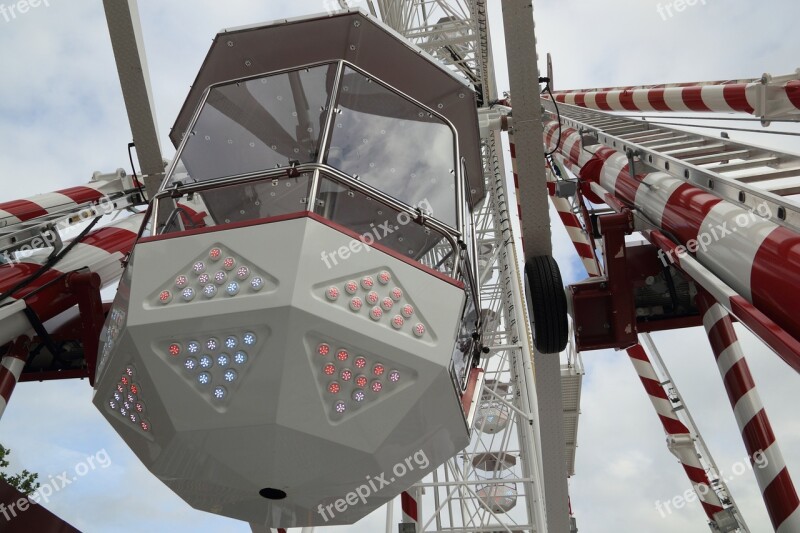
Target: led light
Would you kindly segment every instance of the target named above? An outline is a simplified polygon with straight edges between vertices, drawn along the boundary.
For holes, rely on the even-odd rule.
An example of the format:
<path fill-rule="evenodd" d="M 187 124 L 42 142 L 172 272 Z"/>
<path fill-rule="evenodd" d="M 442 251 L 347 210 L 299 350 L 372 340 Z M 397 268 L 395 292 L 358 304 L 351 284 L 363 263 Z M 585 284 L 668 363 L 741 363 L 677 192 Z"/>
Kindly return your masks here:
<path fill-rule="evenodd" d="M 356 358 L 355 363 L 354 363 L 357 368 L 361 369 L 365 368 L 365 367 L 367 363 L 366 359 L 363 357 L 360 357 Z"/>
<path fill-rule="evenodd" d="M 237 269 L 237 273 L 236 275 L 239 280 L 246 280 L 250 275 L 250 270 L 247 266 L 242 266 Z"/>
<path fill-rule="evenodd" d="M 376 364 L 373 368 L 373 374 L 377 376 L 380 376 L 384 374 L 385 368 L 382 364 Z"/>
<path fill-rule="evenodd" d="M 150 429 L 150 425 L 146 420 L 145 422 L 144 420 L 140 422 L 140 426 L 143 431 L 149 431 Z"/>
<path fill-rule="evenodd" d="M 227 273 L 222 271 L 219 271 L 214 274 L 214 280 L 215 284 L 220 285 L 224 284 L 227 280 Z"/>
<path fill-rule="evenodd" d="M 206 342 L 206 347 L 207 349 L 212 351 L 216 350 L 219 346 L 219 341 L 215 338 L 211 337 L 213 338 L 209 338 Z"/>
<path fill-rule="evenodd" d="M 118 391 L 114 393 L 114 399 L 118 402 L 120 402 L 122 400 L 122 396 L 120 392 Z"/>
<path fill-rule="evenodd" d="M 123 383 L 121 384 L 127 386 L 129 383 L 129 379 L 127 375 L 125 375 L 123 376 L 122 377 L 120 382 Z"/>
<path fill-rule="evenodd" d="M 367 302 L 371 305 L 376 305 L 378 302 L 380 298 L 377 292 L 373 291 L 369 292 L 366 298 Z"/>
<path fill-rule="evenodd" d="M 172 298 L 172 294 L 170 291 L 164 290 L 159 295 L 159 302 L 164 305 L 165 305 L 171 302 Z"/>
<path fill-rule="evenodd" d="M 362 307 L 363 305 L 363 301 L 358 297 L 353 297 L 351 300 L 350 304 L 350 308 L 354 311 L 358 312 Z"/>
<path fill-rule="evenodd" d="M 262 278 L 258 277 L 253 277 L 250 282 L 250 285 L 253 291 L 257 292 L 261 290 L 264 286 L 264 282 Z"/>
<path fill-rule="evenodd" d="M 202 385 L 209 385 L 212 379 L 211 374 L 207 372 L 201 372 L 197 377 L 197 381 Z"/>
<path fill-rule="evenodd" d="M 237 373 L 234 369 L 229 369 L 224 373 L 223 377 L 226 382 L 231 382 L 235 381 L 237 377 Z"/>
<path fill-rule="evenodd" d="M 224 399 L 227 393 L 226 389 L 225 388 L 221 386 L 216 386 L 213 392 L 215 398 L 219 400 Z"/>
<path fill-rule="evenodd" d="M 231 257 L 226 257 L 223 262 L 223 267 L 224 269 L 229 271 L 233 269 L 235 267 L 236 263 L 235 259 Z"/>
<path fill-rule="evenodd" d="M 127 417 L 128 411 L 127 413 L 127 409 L 125 409 L 124 407 L 120 409 L 120 414 Z"/>
<path fill-rule="evenodd" d="M 348 281 L 345 285 L 345 290 L 348 294 L 352 295 L 356 293 L 358 289 L 358 284 L 354 281 L 350 280 L 352 281 Z"/>
<path fill-rule="evenodd" d="M 118 406 L 117 402 L 114 400 L 110 400 L 108 405 L 111 409 L 116 410 Z"/>
<path fill-rule="evenodd" d="M 248 357 L 246 353 L 242 351 L 238 351 L 234 354 L 233 359 L 235 363 L 240 365 L 246 363 Z"/>
<path fill-rule="evenodd" d="M 361 281 L 361 285 L 363 289 L 367 290 L 371 289 L 374 285 L 374 279 L 370 276 L 365 276 Z"/>
<path fill-rule="evenodd" d="M 402 299 L 403 293 L 401 289 L 396 287 L 391 291 L 391 297 L 394 301 L 398 301 Z"/>
<path fill-rule="evenodd" d="M 330 286 L 326 291 L 326 298 L 330 301 L 337 301 L 340 295 L 340 292 L 338 288 L 334 286 Z"/>
<path fill-rule="evenodd" d="M 341 388 L 338 382 L 333 382 L 329 384 L 328 388 L 328 392 L 332 394 L 336 394 L 340 393 Z"/>
<path fill-rule="evenodd" d="M 340 414 L 344 413 L 346 410 L 346 406 L 345 402 L 339 401 L 338 400 L 334 406 L 335 411 Z"/>
<path fill-rule="evenodd" d="M 226 339 L 225 344 L 226 348 L 231 349 L 235 349 L 238 345 L 238 341 L 237 337 L 233 336 L 230 336 Z"/>
<path fill-rule="evenodd" d="M 124 391 L 124 386 L 123 388 L 122 384 L 118 384 L 117 386 L 117 390 L 120 394 L 121 393 Z"/>
<path fill-rule="evenodd" d="M 217 287 L 215 285 L 211 284 L 206 284 L 203 289 L 203 293 L 206 298 L 212 298 L 216 295 L 217 291 Z"/>
<path fill-rule="evenodd" d="M 131 393 L 136 394 L 140 393 L 139 392 L 139 388 L 136 384 L 132 384 L 130 387 L 130 389 Z"/>
<path fill-rule="evenodd" d="M 182 289 L 188 285 L 188 281 L 187 277 L 183 275 L 179 275 L 176 279 L 175 281 L 175 285 L 178 289 Z"/>
<path fill-rule="evenodd" d="M 210 260 L 217 262 L 221 257 L 222 252 L 221 249 L 217 248 L 212 248 L 209 253 L 209 256 Z"/>
<path fill-rule="evenodd" d="M 136 411 L 140 413 L 144 412 L 145 408 L 144 404 L 141 402 L 137 402 L 135 406 Z"/>
<path fill-rule="evenodd" d="M 199 261 L 194 264 L 192 268 L 193 272 L 197 275 L 199 275 L 205 272 L 206 268 L 205 263 L 201 261 Z"/>
<path fill-rule="evenodd" d="M 208 355 L 204 355 L 199 359 L 199 364 L 201 368 L 206 369 L 211 368 L 213 365 L 213 358 Z"/>
<path fill-rule="evenodd" d="M 360 403 L 361 402 L 365 400 L 366 396 L 363 390 L 358 389 L 353 392 L 352 395 L 353 400 Z"/>
<path fill-rule="evenodd" d="M 401 312 L 404 318 L 409 318 L 413 315 L 414 311 L 414 307 L 410 305 L 406 305 L 402 308 Z"/>
<path fill-rule="evenodd" d="M 388 297 L 383 299 L 381 303 L 381 307 L 386 311 L 388 311 L 392 309 L 394 304 L 394 300 L 391 300 L 393 299 Z"/>
<path fill-rule="evenodd" d="M 330 352 L 330 347 L 327 343 L 323 343 L 318 346 L 318 354 L 322 356 L 327 356 Z"/>
<path fill-rule="evenodd" d="M 368 381 L 366 377 L 362 375 L 358 376 L 357 375 L 355 382 L 358 387 L 362 388 L 366 386 Z"/>
<path fill-rule="evenodd" d="M 181 345 L 177 343 L 173 343 L 169 346 L 168 351 L 171 356 L 176 356 L 180 355 L 181 351 Z"/>
<path fill-rule="evenodd" d="M 388 284 L 391 280 L 391 274 L 387 271 L 383 271 L 378 275 L 378 279 L 381 284 L 384 285 Z"/>
<path fill-rule="evenodd" d="M 383 312 L 381 308 L 376 306 L 372 308 L 370 312 L 370 316 L 373 320 L 377 321 L 381 319 L 383 315 Z"/>
<path fill-rule="evenodd" d="M 190 341 L 187 345 L 187 350 L 188 352 L 193 354 L 198 353 L 200 346 L 198 342 L 196 341 Z"/>
<path fill-rule="evenodd" d="M 123 408 L 127 410 L 131 408 L 131 404 L 127 401 L 123 403 Z"/>
<path fill-rule="evenodd" d="M 183 300 L 188 302 L 193 300 L 196 294 L 195 290 L 192 287 L 188 287 L 184 289 L 183 290 L 181 294 Z"/>
<path fill-rule="evenodd" d="M 414 326 L 414 333 L 417 337 L 421 337 L 423 336 L 425 332 L 425 328 L 423 324 L 419 323 Z"/>
<path fill-rule="evenodd" d="M 229 356 L 225 353 L 221 353 L 217 358 L 217 363 L 218 365 L 223 367 L 228 365 L 230 360 Z"/>
<path fill-rule="evenodd" d="M 348 360 L 347 359 L 349 358 L 349 354 L 346 350 L 342 349 L 337 352 L 336 357 L 338 360 L 343 362 Z"/>
<path fill-rule="evenodd" d="M 130 413 L 129 418 L 133 424 L 138 422 L 138 415 L 135 413 Z"/>
<path fill-rule="evenodd" d="M 390 382 L 396 383 L 400 380 L 400 374 L 398 370 L 393 370 L 389 373 L 388 377 Z"/>
<path fill-rule="evenodd" d="M 243 339 L 242 340 L 245 345 L 251 346 L 255 344 L 256 344 L 257 340 L 256 336 L 253 332 L 248 332 L 243 335 Z"/>
<path fill-rule="evenodd" d="M 344 381 L 350 381 L 352 378 L 352 371 L 348 369 L 343 369 L 340 374 L 340 378 Z"/>
<path fill-rule="evenodd" d="M 377 393 L 381 391 L 383 386 L 381 382 L 376 380 L 372 382 L 371 387 L 372 391 Z"/>
<path fill-rule="evenodd" d="M 196 369 L 198 365 L 198 362 L 196 358 L 192 357 L 188 357 L 184 362 L 184 366 L 187 370 L 192 371 Z"/>
<path fill-rule="evenodd" d="M 328 363 L 330 364 L 326 364 L 323 368 L 323 371 L 326 375 L 331 376 L 335 374 L 336 370 L 336 369 L 335 365 Z"/>
<path fill-rule="evenodd" d="M 128 394 L 126 398 L 128 403 L 130 404 L 134 404 L 136 400 L 136 396 L 132 394 Z"/>
<path fill-rule="evenodd" d="M 133 367 L 132 366 L 128 366 L 127 368 L 126 366 L 126 373 L 127 375 L 132 377 L 134 375 L 135 371 Z"/>
<path fill-rule="evenodd" d="M 240 289 L 240 286 L 238 282 L 232 281 L 227 286 L 225 290 L 226 290 L 226 294 L 230 296 L 235 296 L 239 293 Z"/>
<path fill-rule="evenodd" d="M 403 327 L 404 323 L 404 318 L 400 315 L 395 315 L 392 320 L 392 326 L 396 329 L 400 329 Z"/>
<path fill-rule="evenodd" d="M 203 274 L 198 277 L 198 282 L 201 284 L 205 284 L 209 283 L 210 279 L 211 279 L 209 274 Z"/>

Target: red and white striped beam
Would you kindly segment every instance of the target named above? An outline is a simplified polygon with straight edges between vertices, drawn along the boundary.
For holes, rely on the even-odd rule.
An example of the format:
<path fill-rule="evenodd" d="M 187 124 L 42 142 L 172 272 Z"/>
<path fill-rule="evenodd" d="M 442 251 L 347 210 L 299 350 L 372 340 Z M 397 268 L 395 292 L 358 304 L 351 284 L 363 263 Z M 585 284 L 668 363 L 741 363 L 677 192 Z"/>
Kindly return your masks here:
<path fill-rule="evenodd" d="M 411 523 L 416 524 L 418 529 L 419 520 L 417 499 L 405 490 L 401 495 L 402 523 Z"/>
<path fill-rule="evenodd" d="M 31 340 L 25 336 L 21 336 L 14 340 L 9 349 L 8 353 L 4 356 L 0 362 L 0 419 L 2 417 L 15 387 L 19 379 L 26 362 L 29 353 L 28 348 Z"/>
<path fill-rule="evenodd" d="M 723 506 L 712 486 L 704 468 L 699 459 L 692 435 L 688 428 L 677 416 L 672 407 L 672 403 L 669 399 L 648 356 L 642 346 L 638 344 L 626 350 L 661 422 L 667 437 L 669 449 L 680 461 L 709 520 L 716 522 L 715 515 L 723 510 Z"/>
<path fill-rule="evenodd" d="M 91 232 L 52 268 L 29 285 L 16 292 L 9 300 L 24 300 L 27 306 L 37 314 L 40 320 L 47 321 L 75 305 L 77 301 L 73 294 L 65 287 L 66 279 L 65 274 L 78 270 L 87 269 L 98 274 L 104 287 L 118 280 L 122 272 L 121 260 L 132 250 L 144 215 L 133 215 Z M 17 256 L 9 263 L 0 266 L 0 293 L 5 293 L 39 270 L 46 261 L 50 251 L 49 247 L 32 252 L 28 257 Z M 25 322 L 9 320 L 13 327 L 0 327 L 0 345 L 8 342 L 27 331 L 29 327 Z"/>
<path fill-rule="evenodd" d="M 774 119 L 800 114 L 800 80 L 795 79 L 775 84 L 765 84 L 758 80 L 739 82 L 714 82 L 703 84 L 684 84 L 637 87 L 626 87 L 554 92 L 556 102 L 604 111 L 634 112 L 739 112 Z"/>
<path fill-rule="evenodd" d="M 583 148 L 580 135 L 574 128 L 565 128 L 558 149 L 562 161 L 579 176 L 582 182 L 591 184 L 593 190 L 607 193 L 610 197 L 635 210 L 691 254 L 686 254 L 686 258 L 693 258 L 759 312 L 796 342 L 800 339 L 800 316 L 794 310 L 800 298 L 800 278 L 796 274 L 800 269 L 800 235 L 664 172 L 630 176 L 627 156 L 620 152 L 600 145 Z M 558 122 L 551 120 L 545 124 L 545 143 L 548 151 L 553 149 L 558 135 Z M 780 353 L 779 347 L 770 344 L 790 365 L 800 372 L 800 353 Z M 661 256 L 665 263 L 680 263 L 680 255 L 666 253 Z M 744 321 L 752 329 L 768 330 L 764 321 Z"/>
<path fill-rule="evenodd" d="M 794 486 L 752 376 L 735 332 L 730 315 L 708 293 L 701 291 L 695 299 L 703 315 L 704 324 L 731 404 L 749 456 L 754 464 L 759 455 L 764 458 L 753 470 L 774 529 L 779 533 L 800 533 L 800 500 Z"/>

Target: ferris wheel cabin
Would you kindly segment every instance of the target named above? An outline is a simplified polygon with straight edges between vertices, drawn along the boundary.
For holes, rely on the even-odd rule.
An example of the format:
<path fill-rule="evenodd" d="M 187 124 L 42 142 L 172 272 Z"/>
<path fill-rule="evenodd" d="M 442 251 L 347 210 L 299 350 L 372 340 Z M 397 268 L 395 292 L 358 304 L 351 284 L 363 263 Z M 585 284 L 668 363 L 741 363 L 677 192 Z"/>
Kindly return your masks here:
<path fill-rule="evenodd" d="M 217 36 L 171 133 L 179 151 L 150 207 L 147 223 L 130 257 L 102 335 L 94 403 L 140 459 L 159 478 L 193 507 L 271 527 L 351 524 L 393 498 L 467 445 L 476 374 L 471 371 L 480 343 L 475 272 L 475 243 L 470 212 L 485 197 L 474 92 L 469 86 L 375 20 L 357 11 L 220 32 Z M 350 493 L 360 495 L 356 504 L 336 505 Z"/>

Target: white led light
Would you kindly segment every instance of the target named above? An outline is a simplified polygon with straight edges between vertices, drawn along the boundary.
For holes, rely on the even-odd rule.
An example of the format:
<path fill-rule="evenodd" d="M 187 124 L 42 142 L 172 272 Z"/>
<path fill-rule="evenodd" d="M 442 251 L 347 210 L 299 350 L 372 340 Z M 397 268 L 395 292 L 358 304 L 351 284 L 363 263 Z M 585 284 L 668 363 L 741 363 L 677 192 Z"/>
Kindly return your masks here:
<path fill-rule="evenodd" d="M 229 356 L 227 354 L 223 353 L 217 357 L 217 361 L 218 365 L 223 367 L 228 365 L 230 360 Z"/>
<path fill-rule="evenodd" d="M 366 396 L 363 390 L 360 389 L 353 391 L 352 396 L 353 400 L 360 403 L 361 402 L 365 400 Z"/>
<path fill-rule="evenodd" d="M 225 388 L 221 386 L 216 386 L 213 392 L 215 398 L 220 400 L 225 398 L 227 392 Z"/>
<path fill-rule="evenodd" d="M 126 409 L 124 407 L 120 409 L 120 414 L 123 416 L 127 416 L 128 413 Z"/>
<path fill-rule="evenodd" d="M 188 302 L 193 300 L 194 299 L 196 294 L 194 289 L 191 287 L 188 287 L 184 288 L 181 294 L 183 300 Z"/>
<path fill-rule="evenodd" d="M 217 291 L 217 287 L 216 286 L 212 284 L 207 284 L 203 289 L 203 293 L 206 298 L 212 298 L 216 295 Z"/>
<path fill-rule="evenodd" d="M 233 359 L 235 363 L 240 365 L 246 363 L 247 359 L 247 355 L 244 351 L 239 351 L 234 354 Z"/>
<path fill-rule="evenodd" d="M 175 285 L 178 289 L 182 289 L 186 287 L 188 285 L 188 281 L 187 277 L 183 275 L 179 275 L 176 279 L 175 281 Z"/>
<path fill-rule="evenodd" d="M 230 296 L 235 296 L 239 293 L 240 289 L 240 286 L 238 282 L 232 281 L 226 287 L 226 294 Z"/>
<path fill-rule="evenodd" d="M 261 290 L 264 286 L 264 282 L 262 278 L 258 277 L 253 277 L 250 282 L 250 285 L 253 291 L 257 292 Z"/>
<path fill-rule="evenodd" d="M 135 413 L 130 413 L 129 418 L 132 423 L 137 423 L 138 421 L 138 415 Z"/>
<path fill-rule="evenodd" d="M 237 376 L 237 372 L 232 369 L 228 369 L 224 374 L 224 378 L 226 382 L 232 382 L 236 380 Z"/>
<path fill-rule="evenodd" d="M 206 343 L 206 347 L 207 349 L 212 351 L 216 350 L 219 346 L 219 341 L 215 338 L 209 338 Z"/>
<path fill-rule="evenodd" d="M 246 280 L 250 275 L 250 270 L 247 266 L 242 266 L 237 269 L 237 278 L 240 280 Z"/>
<path fill-rule="evenodd" d="M 198 353 L 200 346 L 198 342 L 196 341 L 190 341 L 187 345 L 187 350 L 188 352 L 193 354 Z"/>
<path fill-rule="evenodd" d="M 206 269 L 205 263 L 201 261 L 198 261 L 193 265 L 192 269 L 194 273 L 198 275 L 204 273 Z"/>
<path fill-rule="evenodd" d="M 242 340 L 245 345 L 251 346 L 257 343 L 257 339 L 255 334 L 251 332 L 246 332 L 243 337 Z"/>
<path fill-rule="evenodd" d="M 344 413 L 346 410 L 346 406 L 345 402 L 342 401 L 338 401 L 334 406 L 335 411 L 340 414 Z"/>
<path fill-rule="evenodd" d="M 118 406 L 117 402 L 113 400 L 110 400 L 108 405 L 109 405 L 110 408 L 116 410 Z"/>
<path fill-rule="evenodd" d="M 188 357 L 184 362 L 184 366 L 187 370 L 192 371 L 196 369 L 198 365 L 198 362 L 196 358 L 192 357 Z"/>
<path fill-rule="evenodd" d="M 208 283 L 209 283 L 210 279 L 211 279 L 209 274 L 203 274 L 198 277 L 198 283 L 204 285 Z"/>
<path fill-rule="evenodd" d="M 390 372 L 388 377 L 390 381 L 394 383 L 398 382 L 400 378 L 400 374 L 398 370 L 394 370 Z"/>
<path fill-rule="evenodd" d="M 215 284 L 220 285 L 224 284 L 227 280 L 227 273 L 222 271 L 219 271 L 214 274 L 214 280 Z"/>
<path fill-rule="evenodd" d="M 231 349 L 233 349 L 237 347 L 238 343 L 238 339 L 234 336 L 230 336 L 226 339 L 225 344 L 226 348 Z"/>
<path fill-rule="evenodd" d="M 200 358 L 199 363 L 201 368 L 207 369 L 212 367 L 213 365 L 213 358 L 207 355 L 204 355 Z"/>
<path fill-rule="evenodd" d="M 209 385 L 212 379 L 211 374 L 207 372 L 202 372 L 197 376 L 197 381 L 202 385 Z"/>
<path fill-rule="evenodd" d="M 113 396 L 116 401 L 119 402 L 122 400 L 122 396 L 120 392 L 115 392 Z"/>

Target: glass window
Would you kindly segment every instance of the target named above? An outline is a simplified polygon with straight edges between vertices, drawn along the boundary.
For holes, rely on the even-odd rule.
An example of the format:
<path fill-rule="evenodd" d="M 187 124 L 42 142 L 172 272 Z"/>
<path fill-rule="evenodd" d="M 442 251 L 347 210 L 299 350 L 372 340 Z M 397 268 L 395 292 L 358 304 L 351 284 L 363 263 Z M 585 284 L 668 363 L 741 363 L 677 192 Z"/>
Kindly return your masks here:
<path fill-rule="evenodd" d="M 336 65 L 332 64 L 220 86 L 212 89 L 181 155 L 181 159 L 189 174 L 189 183 L 287 166 L 293 161 L 304 163 L 316 160 L 336 71 Z"/>
<path fill-rule="evenodd" d="M 328 164 L 371 185 L 385 193 L 410 205 L 430 204 L 433 217 L 456 228 L 456 208 L 455 139 L 451 128 L 440 119 L 367 77 L 347 67 L 344 72 L 327 160 Z"/>

